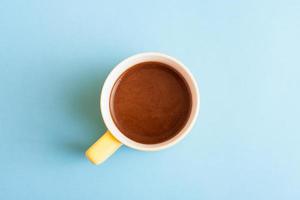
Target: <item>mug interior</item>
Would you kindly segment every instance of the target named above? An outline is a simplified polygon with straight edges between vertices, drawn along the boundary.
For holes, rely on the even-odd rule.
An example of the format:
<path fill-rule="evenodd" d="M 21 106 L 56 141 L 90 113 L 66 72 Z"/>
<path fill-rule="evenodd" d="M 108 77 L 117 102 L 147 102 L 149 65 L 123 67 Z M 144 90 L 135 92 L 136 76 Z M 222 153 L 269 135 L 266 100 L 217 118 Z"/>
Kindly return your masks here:
<path fill-rule="evenodd" d="M 169 56 L 159 53 L 142 53 L 130 57 L 124 60 L 115 67 L 110 73 L 105 81 L 101 92 L 100 103 L 100 108 L 104 122 L 110 131 L 119 141 L 128 146 L 135 149 L 147 151 L 153 151 L 163 149 L 175 144 L 185 136 L 189 132 L 193 125 L 195 121 L 199 108 L 199 96 L 197 84 L 191 73 L 188 70 L 181 62 Z M 191 93 L 192 104 L 190 116 L 185 125 L 180 131 L 177 135 L 170 139 L 161 143 L 153 144 L 147 144 L 139 143 L 125 136 L 118 128 L 115 124 L 112 118 L 110 111 L 110 98 L 111 92 L 115 83 L 122 74 L 128 69 L 139 63 L 140 63 L 149 61 L 160 62 L 168 65 L 173 68 L 179 73 L 181 74 L 186 81 L 190 89 Z"/>

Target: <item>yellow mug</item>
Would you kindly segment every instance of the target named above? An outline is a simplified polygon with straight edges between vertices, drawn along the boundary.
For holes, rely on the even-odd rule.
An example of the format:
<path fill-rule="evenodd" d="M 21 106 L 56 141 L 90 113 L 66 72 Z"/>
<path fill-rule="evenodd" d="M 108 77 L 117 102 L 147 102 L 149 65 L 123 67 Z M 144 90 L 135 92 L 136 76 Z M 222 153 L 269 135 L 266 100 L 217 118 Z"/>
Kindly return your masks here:
<path fill-rule="evenodd" d="M 185 66 L 185 65 L 173 57 L 160 53 L 149 52 L 147 53 L 141 53 L 130 57 L 124 60 L 120 63 L 110 72 L 103 85 L 100 97 L 100 108 L 103 119 L 107 129 L 106 133 L 95 142 L 86 152 L 87 157 L 93 164 L 99 164 L 103 162 L 115 152 L 119 148 L 123 145 L 139 150 L 146 151 L 155 151 L 167 148 L 175 144 L 182 139 L 188 134 L 194 123 L 198 113 L 200 105 L 200 96 L 197 84 L 193 76 Z M 123 72 L 136 64 L 150 61 L 164 63 L 172 67 L 183 76 L 190 88 L 192 99 L 191 113 L 187 122 L 180 132 L 172 138 L 164 142 L 157 144 L 145 144 L 134 141 L 127 137 L 118 129 L 113 120 L 109 109 L 110 97 L 111 92 L 115 83 Z"/>

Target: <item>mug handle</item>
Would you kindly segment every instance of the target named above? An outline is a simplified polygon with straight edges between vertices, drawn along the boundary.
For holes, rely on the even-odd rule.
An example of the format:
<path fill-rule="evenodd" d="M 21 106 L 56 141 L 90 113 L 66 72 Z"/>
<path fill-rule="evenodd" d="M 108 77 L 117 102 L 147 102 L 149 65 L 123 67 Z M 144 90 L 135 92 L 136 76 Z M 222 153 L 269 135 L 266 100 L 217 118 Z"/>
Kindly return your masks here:
<path fill-rule="evenodd" d="M 115 138 L 108 129 L 104 134 L 103 136 L 102 136 L 91 146 L 89 148 L 86 152 L 86 156 L 92 163 L 97 165 L 103 162 L 112 155 L 115 151 L 121 147 L 122 143 Z"/>

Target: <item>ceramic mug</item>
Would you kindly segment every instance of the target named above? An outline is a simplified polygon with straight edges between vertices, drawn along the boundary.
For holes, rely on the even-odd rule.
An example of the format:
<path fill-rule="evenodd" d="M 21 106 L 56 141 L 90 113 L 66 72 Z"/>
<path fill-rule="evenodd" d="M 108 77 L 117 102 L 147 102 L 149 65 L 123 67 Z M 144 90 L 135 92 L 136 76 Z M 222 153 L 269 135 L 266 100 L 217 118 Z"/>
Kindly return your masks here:
<path fill-rule="evenodd" d="M 100 97 L 100 110 L 105 124 L 108 129 L 103 136 L 98 139 L 86 152 L 87 157 L 93 164 L 100 164 L 113 154 L 115 151 L 123 145 L 139 150 L 146 151 L 155 151 L 164 149 L 177 143 L 187 135 L 192 127 L 196 119 L 200 105 L 200 96 L 197 84 L 193 76 L 185 66 L 185 65 L 173 57 L 160 53 L 148 52 L 150 53 L 139 53 L 124 60 L 120 63 L 110 72 L 103 85 Z M 191 91 L 192 103 L 190 116 L 186 123 L 179 133 L 169 140 L 156 144 L 145 144 L 134 141 L 124 135 L 117 127 L 112 118 L 110 111 L 110 95 L 115 83 L 122 74 L 124 72 L 138 63 L 149 62 L 149 61 L 156 62 L 160 62 L 168 65 L 175 69 L 179 73 L 181 74 L 186 81 Z"/>

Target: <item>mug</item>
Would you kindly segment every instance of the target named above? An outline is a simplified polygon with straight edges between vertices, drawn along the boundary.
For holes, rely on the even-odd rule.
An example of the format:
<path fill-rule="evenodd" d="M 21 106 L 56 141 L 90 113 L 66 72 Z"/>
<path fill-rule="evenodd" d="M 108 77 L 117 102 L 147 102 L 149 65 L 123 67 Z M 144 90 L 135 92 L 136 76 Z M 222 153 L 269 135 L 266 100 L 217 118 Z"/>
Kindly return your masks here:
<path fill-rule="evenodd" d="M 104 135 L 97 140 L 86 152 L 87 157 L 93 164 L 100 164 L 113 154 L 114 152 L 124 144 L 129 147 L 137 150 L 146 151 L 155 151 L 167 148 L 175 144 L 184 138 L 188 134 L 196 120 L 200 105 L 200 96 L 197 84 L 193 76 L 185 66 L 185 65 L 173 57 L 160 53 L 149 52 L 147 53 L 140 53 L 125 59 L 114 68 L 107 77 L 102 88 L 100 99 L 100 110 L 105 124 L 107 128 L 107 130 Z M 110 112 L 110 95 L 115 83 L 124 72 L 135 65 L 144 62 L 150 62 L 148 61 L 156 62 L 160 62 L 168 65 L 173 68 L 182 75 L 189 87 L 191 92 L 191 98 L 192 102 L 190 115 L 186 123 L 179 133 L 170 139 L 161 143 L 155 144 L 147 144 L 139 143 L 127 137 L 119 130 L 114 122 Z"/>

